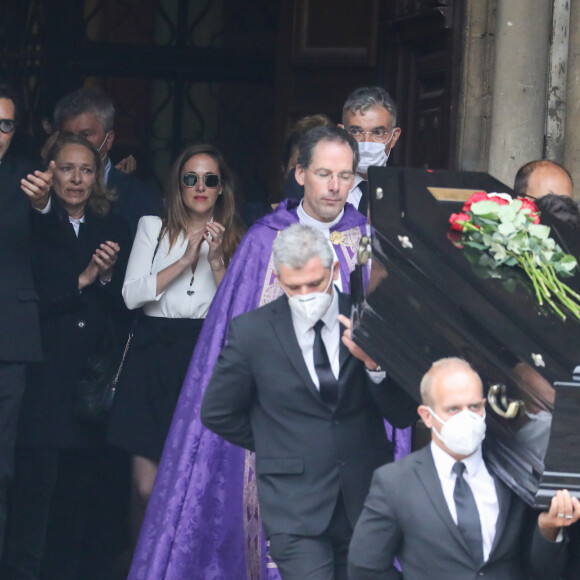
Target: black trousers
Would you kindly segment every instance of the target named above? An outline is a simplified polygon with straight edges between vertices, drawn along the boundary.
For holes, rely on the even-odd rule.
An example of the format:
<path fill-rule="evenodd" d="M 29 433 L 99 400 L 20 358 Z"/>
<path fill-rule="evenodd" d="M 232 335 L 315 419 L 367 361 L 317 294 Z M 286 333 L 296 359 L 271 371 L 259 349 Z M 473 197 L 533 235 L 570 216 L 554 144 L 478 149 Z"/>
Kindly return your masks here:
<path fill-rule="evenodd" d="M 10 508 L 2 573 L 3 580 L 74 580 L 96 577 L 96 569 L 91 573 L 81 572 L 83 559 L 85 557 L 87 532 L 99 531 L 93 527 L 99 524 L 91 515 L 91 506 L 95 500 L 94 485 L 99 475 L 100 461 L 102 454 L 95 450 L 66 450 L 36 447 L 18 447 L 16 452 L 14 484 L 10 496 Z M 109 559 L 104 551 L 100 551 L 101 564 L 106 564 Z"/>
<path fill-rule="evenodd" d="M 25 365 L 22 363 L 0 362 L 0 558 L 3 550 L 8 504 L 7 496 L 9 486 L 13 475 L 14 453 L 18 415 L 25 386 Z"/>
<path fill-rule="evenodd" d="M 287 534 L 274 534 L 269 538 L 270 542 L 269 553 L 276 564 L 283 580 L 348 580 L 347 563 L 348 549 L 353 530 L 348 518 L 342 496 L 340 493 L 332 517 L 326 530 L 319 536 L 303 536 Z"/>

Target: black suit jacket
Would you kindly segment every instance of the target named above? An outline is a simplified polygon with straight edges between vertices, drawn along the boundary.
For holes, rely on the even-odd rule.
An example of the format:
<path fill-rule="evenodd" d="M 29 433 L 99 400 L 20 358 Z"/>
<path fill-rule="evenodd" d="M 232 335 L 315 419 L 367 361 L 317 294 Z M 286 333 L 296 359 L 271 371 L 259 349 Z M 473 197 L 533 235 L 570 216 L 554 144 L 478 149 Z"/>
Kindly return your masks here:
<path fill-rule="evenodd" d="M 87 208 L 85 222 L 81 224 L 78 239 L 64 211 L 53 196 L 51 212 L 45 216 L 32 212 L 33 272 L 40 300 L 39 305 L 44 357 L 42 363 L 32 364 L 28 370 L 28 383 L 20 413 L 18 444 L 23 445 L 64 448 L 93 446 L 104 442 L 103 434 L 77 420 L 73 412 L 77 380 L 83 376 L 87 357 L 103 350 L 106 336 L 110 334 L 111 322 L 116 323 L 120 340 L 123 340 L 128 314 L 122 299 L 121 290 L 131 245 L 131 237 L 128 224 L 119 216 L 98 217 Z M 79 293 L 78 277 L 89 263 L 97 247 L 105 241 L 116 241 L 121 247 L 110 284 L 103 285 L 97 280 Z"/>
<path fill-rule="evenodd" d="M 339 402 L 335 411 L 324 403 L 310 376 L 294 332 L 288 300 L 284 296 L 262 308 L 242 315 L 232 321 L 228 341 L 217 362 L 202 404 L 201 417 L 204 424 L 229 441 L 255 451 L 258 493 L 263 521 L 267 535 L 285 533 L 309 536 L 321 534 L 327 528 L 340 491 L 343 496 L 350 521 L 354 525 L 362 507 L 374 468 L 392 459 L 392 447 L 386 436 L 382 415 L 397 427 L 409 426 L 416 418 L 416 403 L 395 384 L 385 381 L 377 386 L 369 379 L 362 363 L 351 355 L 341 342 L 340 356 Z M 349 297 L 340 294 L 340 312 L 349 314 Z"/>
<path fill-rule="evenodd" d="M 139 219 L 146 215 L 150 215 L 161 216 L 163 209 L 163 203 L 161 194 L 153 187 L 131 175 L 122 172 L 111 166 L 108 176 L 107 186 L 116 192 L 118 199 L 112 206 L 112 210 L 113 214 L 123 217 L 130 225 L 133 236 L 135 235 Z"/>
<path fill-rule="evenodd" d="M 407 580 L 472 580 L 480 576 L 501 580 L 529 580 L 528 568 L 531 564 L 536 579 L 547 580 L 558 578 L 551 564 L 561 557 L 563 545 L 548 542 L 537 532 L 536 517 L 526 505 L 499 480 L 495 477 L 499 506 L 499 513 L 494 541 L 488 561 L 482 567 L 473 561 L 464 540 L 452 518 L 445 500 L 430 448 L 428 446 L 391 465 L 382 467 L 374 474 L 370 490 L 352 538 L 349 553 L 349 580 L 387 580 L 403 578 Z M 403 575 L 394 566 L 395 556 L 401 564 Z M 528 558 L 533 534 L 533 562 Z"/>
<path fill-rule="evenodd" d="M 37 168 L 29 163 L 6 154 L 0 165 L 0 262 L 2 270 L 0 277 L 0 361 L 11 362 L 27 362 L 41 360 L 41 347 L 37 308 L 38 297 L 33 284 L 30 262 L 31 255 L 29 229 L 29 217 L 30 205 L 28 198 L 20 188 L 20 180 Z"/>

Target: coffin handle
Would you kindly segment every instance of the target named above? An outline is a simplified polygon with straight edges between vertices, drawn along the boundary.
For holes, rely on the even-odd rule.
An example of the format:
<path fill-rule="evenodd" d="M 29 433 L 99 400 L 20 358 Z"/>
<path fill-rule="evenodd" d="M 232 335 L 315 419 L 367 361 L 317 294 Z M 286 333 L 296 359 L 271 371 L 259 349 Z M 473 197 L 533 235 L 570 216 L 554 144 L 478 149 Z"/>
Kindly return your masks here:
<path fill-rule="evenodd" d="M 361 265 L 365 265 L 371 256 L 371 241 L 372 241 L 370 236 L 362 236 L 359 244 L 358 253 L 358 263 Z"/>
<path fill-rule="evenodd" d="M 487 399 L 494 412 L 505 419 L 514 419 L 519 413 L 520 409 L 524 407 L 523 401 L 517 400 L 508 401 L 506 394 L 506 387 L 502 384 L 494 384 L 489 389 Z"/>

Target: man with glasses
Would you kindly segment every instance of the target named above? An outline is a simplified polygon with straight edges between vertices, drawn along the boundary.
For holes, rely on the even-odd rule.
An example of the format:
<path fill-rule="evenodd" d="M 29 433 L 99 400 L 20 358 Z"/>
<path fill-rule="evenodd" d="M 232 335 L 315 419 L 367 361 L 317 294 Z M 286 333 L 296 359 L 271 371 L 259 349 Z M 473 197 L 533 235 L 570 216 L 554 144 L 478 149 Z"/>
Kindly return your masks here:
<path fill-rule="evenodd" d="M 7 153 L 17 125 L 17 100 L 10 86 L 0 83 L 0 262 L 2 269 L 0 277 L 0 556 L 2 551 L 7 508 L 7 489 L 13 473 L 13 459 L 17 420 L 22 396 L 25 386 L 25 364 L 41 360 L 41 349 L 37 307 L 38 297 L 34 289 L 30 263 L 29 218 L 30 204 L 35 206 L 37 197 L 42 200 L 52 185 L 52 171 L 41 172 L 29 163 Z M 37 210 L 42 211 L 44 203 Z"/>
<path fill-rule="evenodd" d="M 362 87 L 353 91 L 347 98 L 343 107 L 343 124 L 339 125 L 351 134 L 358 141 L 359 159 L 356 171 L 356 178 L 347 200 L 365 215 L 368 207 L 368 185 L 367 178 L 368 168 L 373 165 L 385 166 L 391 151 L 395 146 L 401 134 L 401 129 L 396 125 L 397 119 L 397 109 L 395 103 L 387 91 L 379 87 Z"/>
<path fill-rule="evenodd" d="M 115 137 L 114 124 L 115 109 L 113 103 L 103 91 L 97 88 L 81 88 L 63 97 L 56 105 L 54 115 L 56 128 L 60 132 L 68 132 L 85 138 L 95 146 L 101 155 L 105 169 L 105 180 L 108 187 L 116 192 L 118 199 L 112 207 L 112 212 L 128 220 L 134 236 L 140 218 L 145 215 L 159 215 L 162 210 L 162 197 L 156 190 L 144 182 L 115 168 L 112 164 L 109 155 Z"/>
<path fill-rule="evenodd" d="M 225 274 L 210 308 L 189 368 L 167 441 L 129 578 L 155 580 L 189 576 L 193 578 L 276 578 L 275 565 L 266 559 L 266 542 L 262 534 L 257 498 L 254 458 L 249 452 L 228 443 L 202 426 L 199 417 L 199 406 L 221 348 L 226 341 L 229 322 L 233 317 L 271 302 L 283 294 L 272 256 L 273 243 L 280 233 L 292 224 L 301 223 L 319 231 L 328 242 L 337 262 L 335 285 L 346 294 L 350 289 L 349 275 L 356 263 L 358 247 L 365 225 L 365 218 L 346 202 L 358 161 L 358 147 L 353 137 L 338 126 L 312 128 L 300 140 L 296 176 L 305 190 L 302 202 L 286 199 L 271 213 L 259 219 L 245 235 Z M 177 498 L 174 492 L 175 488 L 181 490 Z"/>

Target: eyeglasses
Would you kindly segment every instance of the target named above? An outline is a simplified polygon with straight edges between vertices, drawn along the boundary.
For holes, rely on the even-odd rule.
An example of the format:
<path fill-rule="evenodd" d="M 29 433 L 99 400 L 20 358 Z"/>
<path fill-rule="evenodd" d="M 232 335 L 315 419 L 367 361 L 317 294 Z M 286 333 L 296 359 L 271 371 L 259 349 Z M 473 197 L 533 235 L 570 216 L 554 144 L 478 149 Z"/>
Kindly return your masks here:
<path fill-rule="evenodd" d="M 365 135 L 370 135 L 371 139 L 376 142 L 386 142 L 391 140 L 394 133 L 394 129 L 389 130 L 384 128 L 375 128 L 369 131 L 364 131 L 359 127 L 349 127 L 348 132 L 358 141 L 363 139 Z M 391 137 L 387 139 L 390 133 Z"/>
<path fill-rule="evenodd" d="M 349 184 L 355 174 L 351 171 L 345 171 L 337 173 L 336 174 L 327 170 L 319 169 L 321 170 L 312 170 L 308 169 L 315 177 L 321 181 L 328 182 L 336 175 L 339 181 L 343 184 Z"/>
<path fill-rule="evenodd" d="M 223 180 L 216 174 L 211 173 L 207 173 L 201 177 L 206 187 L 211 188 L 216 188 Z M 194 187 L 197 183 L 200 178 L 195 172 L 189 172 L 184 174 L 182 178 L 183 185 L 186 187 Z"/>
<path fill-rule="evenodd" d="M 16 121 L 12 119 L 0 119 L 0 132 L 7 134 L 14 132 L 16 125 Z"/>

